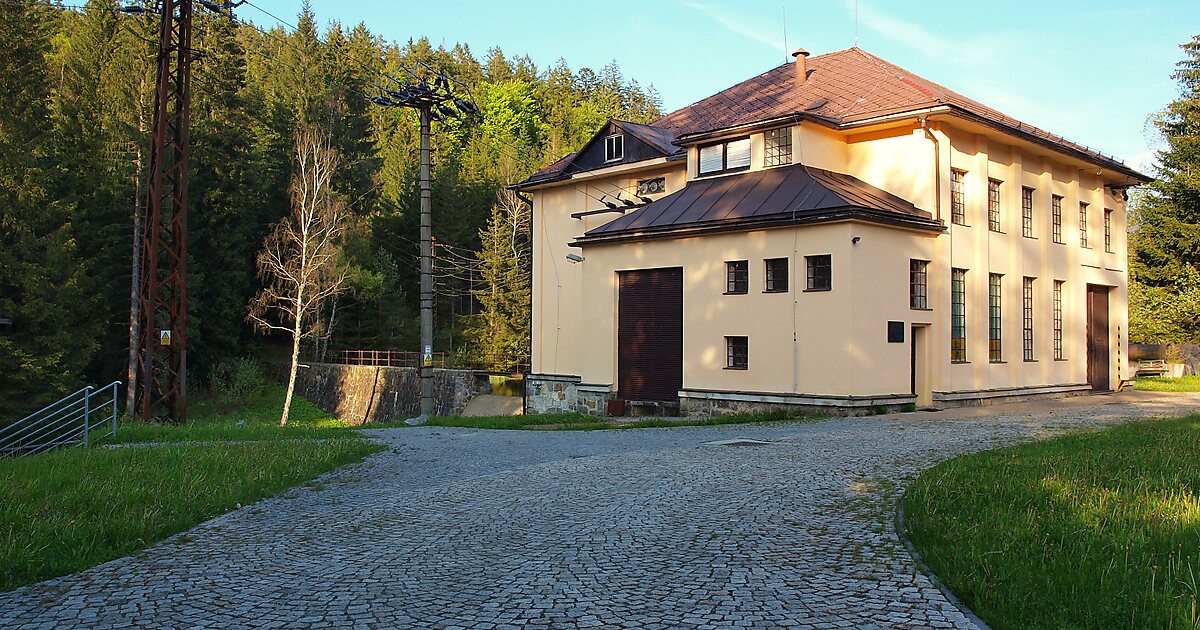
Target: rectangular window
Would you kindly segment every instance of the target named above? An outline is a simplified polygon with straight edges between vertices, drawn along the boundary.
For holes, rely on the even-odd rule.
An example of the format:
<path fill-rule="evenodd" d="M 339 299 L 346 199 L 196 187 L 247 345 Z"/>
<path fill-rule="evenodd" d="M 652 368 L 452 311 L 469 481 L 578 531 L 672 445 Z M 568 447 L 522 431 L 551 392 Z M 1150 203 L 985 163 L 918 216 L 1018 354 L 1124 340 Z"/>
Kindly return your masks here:
<path fill-rule="evenodd" d="M 725 336 L 727 348 L 727 369 L 747 369 L 748 365 L 748 338 L 744 336 Z"/>
<path fill-rule="evenodd" d="M 1063 197 L 1056 195 L 1052 195 L 1052 239 L 1054 243 L 1060 244 L 1064 243 L 1062 236 L 1062 203 Z"/>
<path fill-rule="evenodd" d="M 1082 248 L 1089 248 L 1088 240 L 1087 217 L 1088 204 L 1080 201 L 1079 213 L 1080 244 Z"/>
<path fill-rule="evenodd" d="M 765 139 L 765 154 L 764 165 L 768 167 L 792 164 L 792 127 L 784 127 L 766 131 L 764 135 Z"/>
<path fill-rule="evenodd" d="M 1023 357 L 1025 361 L 1035 361 L 1034 348 L 1034 326 L 1033 319 L 1034 297 L 1034 278 L 1026 277 L 1023 280 L 1023 293 L 1022 297 L 1023 317 Z"/>
<path fill-rule="evenodd" d="M 1033 201 L 1034 189 L 1027 187 L 1022 187 L 1022 233 L 1025 238 L 1034 238 L 1033 225 Z"/>
<path fill-rule="evenodd" d="M 995 232 L 1001 232 L 1001 208 L 1000 189 L 1002 182 L 995 179 L 988 179 L 988 214 L 989 230 Z"/>
<path fill-rule="evenodd" d="M 605 137 L 605 161 L 607 162 L 619 160 L 623 158 L 623 135 L 618 134 Z"/>
<path fill-rule="evenodd" d="M 780 258 L 778 259 L 768 259 L 764 260 L 765 266 L 765 292 L 786 292 L 788 289 L 788 258 Z"/>
<path fill-rule="evenodd" d="M 727 271 L 727 294 L 746 294 L 748 291 L 748 261 L 729 261 L 726 263 Z"/>
<path fill-rule="evenodd" d="M 965 218 L 965 182 L 966 172 L 961 170 L 951 169 L 951 200 L 952 222 L 961 225 L 966 225 Z"/>
<path fill-rule="evenodd" d="M 1112 218 L 1113 210 L 1109 209 L 1104 209 L 1104 239 L 1105 251 L 1108 253 L 1114 253 L 1112 246 Z"/>
<path fill-rule="evenodd" d="M 748 137 L 700 147 L 699 152 L 699 160 L 698 171 L 700 175 L 708 175 L 745 170 L 750 166 L 750 141 Z"/>
<path fill-rule="evenodd" d="M 989 274 L 989 362 L 1002 362 L 1003 358 L 1002 347 L 1002 324 L 1001 291 L 1002 274 Z"/>
<path fill-rule="evenodd" d="M 928 289 L 927 274 L 928 262 L 914 259 L 910 261 L 910 308 L 921 310 L 928 310 L 927 287 Z"/>
<path fill-rule="evenodd" d="M 952 269 L 952 277 L 951 288 L 952 292 L 951 327 L 951 361 L 956 362 L 967 362 L 966 334 L 965 299 L 965 277 L 966 271 L 961 269 Z"/>
<path fill-rule="evenodd" d="M 825 291 L 831 289 L 831 255 L 820 255 L 816 256 L 806 256 L 807 272 L 807 290 L 812 291 Z"/>
<path fill-rule="evenodd" d="M 1055 280 L 1053 284 L 1053 351 L 1055 360 L 1064 360 L 1063 345 L 1063 322 L 1062 299 L 1062 288 L 1065 281 Z"/>

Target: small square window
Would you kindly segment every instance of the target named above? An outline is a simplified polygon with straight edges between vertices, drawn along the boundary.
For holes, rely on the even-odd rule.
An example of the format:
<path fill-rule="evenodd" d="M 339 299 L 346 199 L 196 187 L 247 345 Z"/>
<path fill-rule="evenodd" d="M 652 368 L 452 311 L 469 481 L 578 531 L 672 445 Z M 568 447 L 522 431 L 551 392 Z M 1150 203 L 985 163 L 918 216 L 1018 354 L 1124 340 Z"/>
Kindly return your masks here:
<path fill-rule="evenodd" d="M 807 270 L 807 290 L 812 291 L 826 291 L 831 289 L 831 255 L 819 255 L 815 256 L 806 256 Z"/>
<path fill-rule="evenodd" d="M 764 135 L 765 145 L 764 165 L 768 167 L 792 164 L 792 127 L 785 127 L 766 131 Z"/>
<path fill-rule="evenodd" d="M 726 263 L 727 269 L 727 283 L 726 294 L 746 294 L 748 291 L 748 261 L 729 261 Z"/>
<path fill-rule="evenodd" d="M 727 369 L 747 369 L 748 365 L 748 338 L 744 336 L 726 336 L 727 353 Z"/>
<path fill-rule="evenodd" d="M 788 289 L 788 258 L 765 259 L 765 292 L 786 292 Z"/>
<path fill-rule="evenodd" d="M 623 159 L 623 134 L 617 134 L 605 137 L 605 161 L 609 162 Z"/>

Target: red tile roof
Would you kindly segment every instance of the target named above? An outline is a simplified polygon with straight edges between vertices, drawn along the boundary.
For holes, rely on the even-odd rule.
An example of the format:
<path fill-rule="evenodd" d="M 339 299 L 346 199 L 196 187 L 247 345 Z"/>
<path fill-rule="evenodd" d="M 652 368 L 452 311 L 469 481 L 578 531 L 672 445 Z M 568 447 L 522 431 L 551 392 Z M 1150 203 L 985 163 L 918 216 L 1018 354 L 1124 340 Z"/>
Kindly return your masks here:
<path fill-rule="evenodd" d="M 945 106 L 979 121 L 1122 173 L 1134 180 L 1149 181 L 1147 177 L 1126 166 L 1116 159 L 1027 124 L 934 82 L 930 81 L 858 48 L 843 50 L 806 59 L 807 79 L 802 85 L 796 86 L 795 64 L 786 63 L 660 118 L 648 126 L 637 125 L 640 137 L 657 134 L 658 146 L 694 135 L 798 114 L 823 120 L 833 125 L 844 125 L 887 114 L 909 112 L 931 107 Z M 568 173 L 569 156 L 529 177 L 523 185 L 564 178 Z"/>
<path fill-rule="evenodd" d="M 806 59 L 807 80 L 797 87 L 794 63 L 787 63 L 671 113 L 650 124 L 672 130 L 679 136 L 713 131 L 799 113 L 821 118 L 836 124 L 845 124 L 890 113 L 909 111 L 941 105 L 951 106 L 1011 130 L 1020 132 L 1120 170 L 1136 174 L 1116 159 L 1027 124 L 943 86 L 928 80 L 856 47 Z"/>

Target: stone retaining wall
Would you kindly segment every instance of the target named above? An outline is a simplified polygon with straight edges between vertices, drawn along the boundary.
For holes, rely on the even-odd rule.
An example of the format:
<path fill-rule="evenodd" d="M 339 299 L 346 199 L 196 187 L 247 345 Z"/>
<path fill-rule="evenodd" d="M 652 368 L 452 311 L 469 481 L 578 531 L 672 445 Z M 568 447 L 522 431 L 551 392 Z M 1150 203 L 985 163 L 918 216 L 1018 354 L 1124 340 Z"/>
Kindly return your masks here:
<path fill-rule="evenodd" d="M 296 392 L 342 420 L 357 425 L 366 422 L 383 421 L 413 417 L 419 414 L 420 398 L 420 384 L 419 369 L 412 368 L 357 366 L 320 363 L 304 363 L 297 375 Z M 435 415 L 458 415 L 475 396 L 489 390 L 487 375 L 465 370 L 434 369 Z M 275 372 L 285 381 L 287 372 L 285 366 Z"/>

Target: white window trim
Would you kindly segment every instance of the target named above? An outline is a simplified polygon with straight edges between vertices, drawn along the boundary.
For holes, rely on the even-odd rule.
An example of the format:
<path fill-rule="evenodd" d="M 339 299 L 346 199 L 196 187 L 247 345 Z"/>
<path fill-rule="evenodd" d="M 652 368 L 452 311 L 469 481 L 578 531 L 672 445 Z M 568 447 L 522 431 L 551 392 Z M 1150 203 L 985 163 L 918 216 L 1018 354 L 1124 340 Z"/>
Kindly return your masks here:
<path fill-rule="evenodd" d="M 624 135 L 619 133 L 609 135 L 604 138 L 605 163 L 610 163 L 619 161 L 624 158 Z M 609 158 L 609 140 L 614 138 L 621 138 L 621 155 Z"/>

